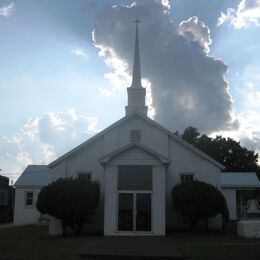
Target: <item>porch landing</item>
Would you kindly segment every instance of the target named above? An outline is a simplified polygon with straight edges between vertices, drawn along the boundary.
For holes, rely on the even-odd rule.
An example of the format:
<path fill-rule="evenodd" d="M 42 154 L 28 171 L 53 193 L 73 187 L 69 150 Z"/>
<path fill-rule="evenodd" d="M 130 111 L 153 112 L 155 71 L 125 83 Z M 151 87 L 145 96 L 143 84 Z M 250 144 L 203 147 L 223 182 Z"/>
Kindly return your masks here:
<path fill-rule="evenodd" d="M 80 255 L 80 259 L 167 259 L 171 260 L 180 259 L 188 259 L 185 257 L 183 257 L 174 245 L 172 241 L 167 240 L 166 237 L 147 237 L 125 236 L 118 236 L 116 237 L 101 237 L 96 239 L 86 248 L 82 251 Z"/>

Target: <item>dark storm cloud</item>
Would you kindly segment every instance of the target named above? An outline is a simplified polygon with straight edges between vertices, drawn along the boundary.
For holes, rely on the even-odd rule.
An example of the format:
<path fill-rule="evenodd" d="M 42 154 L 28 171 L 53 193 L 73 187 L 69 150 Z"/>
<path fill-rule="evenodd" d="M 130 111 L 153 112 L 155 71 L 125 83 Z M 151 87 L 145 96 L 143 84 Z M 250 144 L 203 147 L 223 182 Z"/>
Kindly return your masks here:
<path fill-rule="evenodd" d="M 171 19 L 170 9 L 166 1 L 155 0 L 151 1 L 139 0 L 128 6 L 121 5 L 115 6 L 107 6 L 98 14 L 95 29 L 93 36 L 95 45 L 102 50 L 105 60 L 117 57 L 129 64 L 128 72 L 132 73 L 134 25 L 131 21 L 138 15 L 143 22 L 140 26 L 140 36 L 142 76 L 151 82 L 153 104 L 156 110 L 155 120 L 173 130 L 181 130 L 190 125 L 197 127 L 202 131 L 207 132 L 233 128 L 238 125 L 232 121 L 231 114 L 232 101 L 228 91 L 228 85 L 224 78 L 228 67 L 221 60 L 215 59 L 209 55 L 209 46 L 211 42 L 209 31 L 206 25 L 195 17 L 180 24 L 174 24 Z"/>

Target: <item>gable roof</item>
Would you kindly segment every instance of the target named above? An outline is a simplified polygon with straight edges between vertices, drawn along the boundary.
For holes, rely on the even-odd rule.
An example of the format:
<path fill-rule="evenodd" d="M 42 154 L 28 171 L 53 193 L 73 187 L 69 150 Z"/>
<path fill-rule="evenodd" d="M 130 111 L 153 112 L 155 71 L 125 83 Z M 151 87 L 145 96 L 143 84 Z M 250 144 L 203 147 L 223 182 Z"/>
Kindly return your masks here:
<path fill-rule="evenodd" d="M 45 165 L 28 165 L 24 171 L 21 175 L 16 182 L 14 186 L 17 187 L 29 186 L 36 187 L 40 187 L 48 185 L 51 181 L 52 177 L 50 171 L 50 169 Z"/>
<path fill-rule="evenodd" d="M 164 164 L 168 165 L 170 162 L 170 160 L 164 156 L 154 151 L 148 147 L 140 143 L 131 143 L 121 148 L 104 156 L 99 159 L 99 162 L 103 165 L 107 164 L 109 161 L 117 155 L 132 148 L 138 148 L 157 158 L 162 164 Z"/>
<path fill-rule="evenodd" d="M 168 135 L 174 140 L 188 149 L 192 151 L 199 156 L 204 159 L 208 161 L 216 166 L 221 169 L 225 169 L 225 166 L 215 160 L 194 146 L 183 140 L 182 138 L 165 128 L 148 117 L 137 112 L 135 112 L 124 117 L 114 123 L 86 141 L 76 147 L 55 160 L 48 165 L 50 168 L 54 166 L 63 160 L 67 158 L 97 139 L 105 134 L 105 133 L 118 126 L 130 119 L 136 116 L 142 119 L 148 123 L 158 128 L 162 131 Z"/>
<path fill-rule="evenodd" d="M 237 187 L 238 188 L 260 188 L 260 183 L 258 178 L 257 177 L 255 172 L 225 172 L 221 173 L 221 187 L 224 188 L 229 188 L 227 187 L 233 188 Z"/>

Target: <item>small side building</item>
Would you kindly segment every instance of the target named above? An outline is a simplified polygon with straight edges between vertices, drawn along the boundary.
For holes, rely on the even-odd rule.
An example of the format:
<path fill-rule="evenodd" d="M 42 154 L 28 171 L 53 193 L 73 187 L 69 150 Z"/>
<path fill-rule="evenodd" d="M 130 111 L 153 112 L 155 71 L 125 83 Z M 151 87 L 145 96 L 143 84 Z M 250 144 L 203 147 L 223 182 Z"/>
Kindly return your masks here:
<path fill-rule="evenodd" d="M 15 194 L 14 220 L 14 224 L 17 225 L 33 224 L 38 222 L 41 215 L 39 211 L 37 210 L 36 205 L 37 200 L 39 192 L 40 192 L 41 188 L 47 185 L 51 182 L 51 178 L 50 169 L 45 165 L 28 165 L 15 184 L 16 191 Z"/>
<path fill-rule="evenodd" d="M 255 172 L 222 172 L 221 175 L 221 184 L 222 192 L 227 202 L 228 207 L 229 211 L 229 216 L 230 220 L 237 220 L 244 217 L 244 208 L 249 200 L 254 197 L 256 200 L 259 195 L 260 191 L 260 183 L 258 178 Z"/>

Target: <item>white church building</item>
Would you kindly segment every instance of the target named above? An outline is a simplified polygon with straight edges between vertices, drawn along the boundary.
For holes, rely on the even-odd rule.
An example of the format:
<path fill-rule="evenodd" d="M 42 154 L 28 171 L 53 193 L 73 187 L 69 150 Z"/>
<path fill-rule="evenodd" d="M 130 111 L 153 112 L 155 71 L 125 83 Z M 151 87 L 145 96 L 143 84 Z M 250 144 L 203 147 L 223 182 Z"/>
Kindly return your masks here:
<path fill-rule="evenodd" d="M 101 196 L 99 206 L 91 224 L 87 229 L 97 232 L 102 232 L 106 235 L 129 235 L 134 234 L 165 235 L 166 229 L 182 226 L 185 222 L 175 211 L 172 204 L 171 190 L 176 184 L 193 180 L 197 180 L 209 183 L 222 190 L 223 170 L 224 166 L 151 119 L 147 115 L 147 107 L 145 103 L 146 89 L 141 86 L 141 76 L 138 33 L 138 23 L 136 29 L 132 85 L 127 89 L 128 103 L 125 109 L 125 116 L 93 137 L 81 144 L 46 166 L 37 166 L 29 165 L 17 181 L 15 185 L 16 189 L 14 224 L 20 225 L 38 222 L 40 215 L 36 208 L 37 195 L 42 187 L 59 178 L 78 177 L 98 181 L 101 186 Z M 224 192 L 228 201 L 228 207 L 233 209 L 232 217 L 236 218 L 235 206 L 237 201 L 233 194 L 239 186 L 235 188 L 227 185 Z M 51 218 L 50 223 L 50 234 L 61 234 L 59 220 Z M 209 220 L 209 224 L 212 228 L 221 227 L 222 220 L 217 216 Z M 260 188 L 258 179 L 253 177 L 250 189 Z"/>

